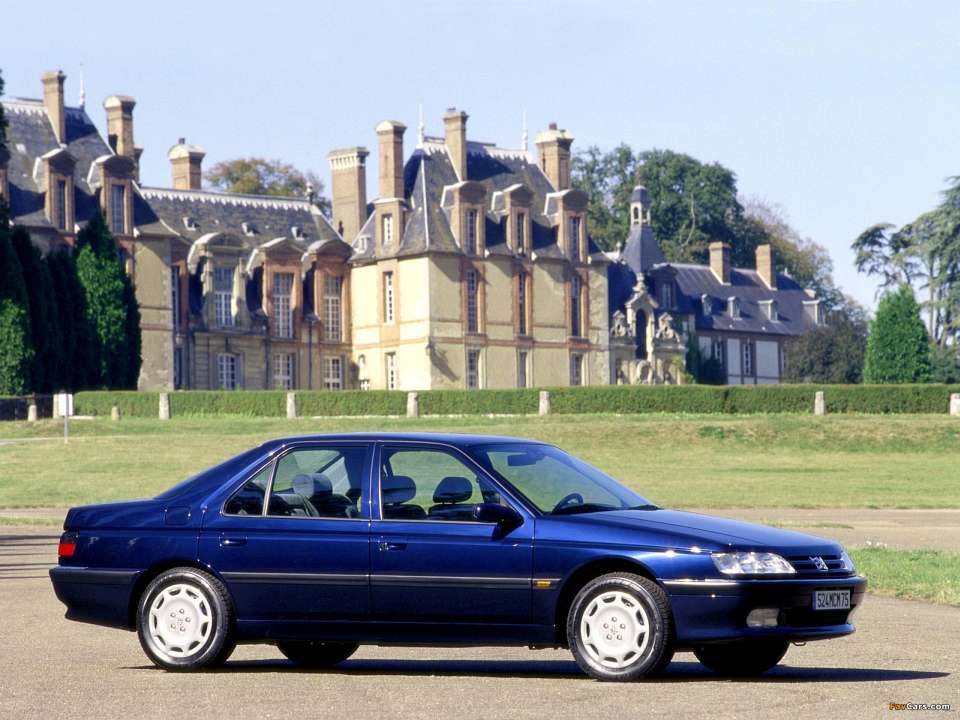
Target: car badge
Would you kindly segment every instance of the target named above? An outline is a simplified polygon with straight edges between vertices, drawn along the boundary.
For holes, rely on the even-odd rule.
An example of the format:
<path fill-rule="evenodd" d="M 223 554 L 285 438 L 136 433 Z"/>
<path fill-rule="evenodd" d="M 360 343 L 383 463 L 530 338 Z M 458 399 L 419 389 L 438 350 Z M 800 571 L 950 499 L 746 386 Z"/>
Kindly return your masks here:
<path fill-rule="evenodd" d="M 810 558 L 815 568 L 821 571 L 826 571 L 829 569 L 827 564 L 822 557 L 818 556 L 811 556 Z"/>

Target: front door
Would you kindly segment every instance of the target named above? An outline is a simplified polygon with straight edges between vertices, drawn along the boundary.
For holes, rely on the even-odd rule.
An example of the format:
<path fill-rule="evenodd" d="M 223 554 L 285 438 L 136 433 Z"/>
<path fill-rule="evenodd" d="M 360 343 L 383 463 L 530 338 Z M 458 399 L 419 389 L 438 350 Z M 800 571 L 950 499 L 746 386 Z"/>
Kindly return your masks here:
<path fill-rule="evenodd" d="M 374 494 L 374 518 L 371 524 L 371 607 L 373 618 L 383 623 L 441 623 L 452 633 L 455 624 L 507 627 L 531 623 L 532 519 L 524 513 L 524 523 L 502 537 L 495 524 L 474 520 L 473 509 L 480 502 L 510 504 L 508 498 L 471 460 L 454 448 L 436 445 L 396 443 L 380 446 L 378 461 L 379 492 Z"/>
<path fill-rule="evenodd" d="M 295 446 L 257 472 L 219 508 L 209 511 L 200 537 L 199 559 L 221 574 L 230 589 L 239 623 L 359 620 L 368 620 L 369 606 L 369 468 L 372 456 L 372 445 L 344 443 L 312 443 Z"/>

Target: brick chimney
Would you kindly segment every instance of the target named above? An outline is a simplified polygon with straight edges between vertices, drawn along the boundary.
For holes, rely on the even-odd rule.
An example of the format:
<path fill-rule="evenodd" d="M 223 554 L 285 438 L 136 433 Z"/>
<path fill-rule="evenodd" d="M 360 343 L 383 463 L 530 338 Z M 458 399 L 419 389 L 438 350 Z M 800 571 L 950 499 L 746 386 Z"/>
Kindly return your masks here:
<path fill-rule="evenodd" d="M 46 111 L 52 125 L 58 143 L 66 143 L 64 96 L 64 83 L 66 76 L 61 70 L 45 72 L 42 77 L 43 89 L 43 100 Z"/>
<path fill-rule="evenodd" d="M 403 179 L 403 135 L 406 129 L 405 125 L 398 121 L 386 120 L 377 125 L 376 130 L 378 135 L 379 155 L 379 186 L 378 199 L 402 198 L 404 194 Z"/>
<path fill-rule="evenodd" d="M 445 143 L 459 181 L 467 181 L 467 151 L 466 126 L 468 115 L 464 112 L 452 107 L 447 110 L 443 117 L 445 133 Z"/>
<path fill-rule="evenodd" d="M 349 243 L 354 239 L 367 218 L 366 177 L 365 161 L 369 153 L 363 146 L 331 151 L 328 156 L 331 170 L 331 195 L 333 224 L 344 240 Z"/>
<path fill-rule="evenodd" d="M 730 246 L 722 242 L 716 241 L 710 243 L 709 247 L 710 257 L 710 267 L 715 276 L 725 285 L 730 284 Z"/>
<path fill-rule="evenodd" d="M 133 119 L 133 112 L 136 102 L 133 98 L 125 95 L 111 95 L 104 101 L 103 105 L 107 115 L 107 128 L 108 142 L 116 154 L 127 157 L 135 161 L 138 159 L 139 154 L 134 144 Z"/>
<path fill-rule="evenodd" d="M 538 150 L 541 169 L 557 191 L 565 190 L 570 187 L 570 161 L 571 153 L 570 149 L 574 138 L 572 134 L 565 130 L 558 128 L 556 123 L 551 123 L 547 129 L 536 136 L 535 140 Z"/>
<path fill-rule="evenodd" d="M 756 270 L 768 287 L 772 289 L 776 289 L 776 274 L 773 251 L 771 244 L 763 244 L 756 247 Z"/>
<path fill-rule="evenodd" d="M 171 148 L 168 153 L 168 158 L 171 164 L 173 189 L 180 189 L 199 190 L 202 186 L 202 161 L 205 156 L 205 151 L 198 146 L 186 144 L 185 138 L 179 138 L 178 143 Z"/>

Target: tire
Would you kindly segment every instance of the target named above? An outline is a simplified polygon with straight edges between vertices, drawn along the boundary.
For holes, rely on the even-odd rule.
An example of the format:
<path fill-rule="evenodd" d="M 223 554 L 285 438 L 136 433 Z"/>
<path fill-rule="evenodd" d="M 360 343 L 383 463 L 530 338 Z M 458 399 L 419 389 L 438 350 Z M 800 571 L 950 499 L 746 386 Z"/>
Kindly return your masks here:
<path fill-rule="evenodd" d="M 316 641 L 290 641 L 288 642 L 278 642 L 277 647 L 288 659 L 297 664 L 305 667 L 320 668 L 327 668 L 335 666 L 349 658 L 358 648 L 358 644 Z"/>
<path fill-rule="evenodd" d="M 165 571 L 149 583 L 141 596 L 137 613 L 137 631 L 143 651 L 155 665 L 169 671 L 188 671 L 214 667 L 223 664 L 235 648 L 233 610 L 226 588 L 212 575 L 194 568 L 184 567 Z"/>
<path fill-rule="evenodd" d="M 658 674 L 667 666 L 673 654 L 672 617 L 668 599 L 664 591 L 653 581 L 633 573 L 617 572 L 601 576 L 588 582 L 574 598 L 567 618 L 567 637 L 573 657 L 582 670 L 593 678 L 604 681 L 629 681 Z"/>
<path fill-rule="evenodd" d="M 778 664 L 787 652 L 790 642 L 778 640 L 743 640 L 733 642 L 704 645 L 694 648 L 694 654 L 702 664 L 717 674 L 730 677 L 746 677 L 760 675 Z"/>

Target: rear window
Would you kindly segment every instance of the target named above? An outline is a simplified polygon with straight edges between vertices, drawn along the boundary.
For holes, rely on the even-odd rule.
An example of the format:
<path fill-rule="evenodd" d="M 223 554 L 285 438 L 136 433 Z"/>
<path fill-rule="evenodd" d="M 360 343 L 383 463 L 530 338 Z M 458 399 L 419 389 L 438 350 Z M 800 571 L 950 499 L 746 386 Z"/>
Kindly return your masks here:
<path fill-rule="evenodd" d="M 219 479 L 223 480 L 253 463 L 265 453 L 264 445 L 242 453 L 185 480 L 156 496 L 157 500 L 166 501 L 200 488 L 212 480 Z"/>

